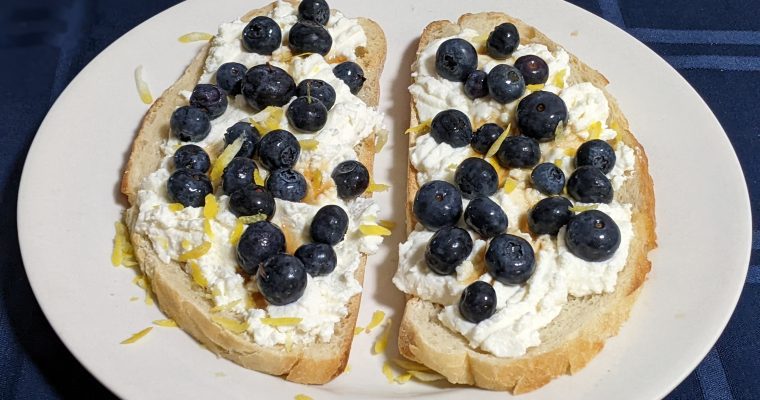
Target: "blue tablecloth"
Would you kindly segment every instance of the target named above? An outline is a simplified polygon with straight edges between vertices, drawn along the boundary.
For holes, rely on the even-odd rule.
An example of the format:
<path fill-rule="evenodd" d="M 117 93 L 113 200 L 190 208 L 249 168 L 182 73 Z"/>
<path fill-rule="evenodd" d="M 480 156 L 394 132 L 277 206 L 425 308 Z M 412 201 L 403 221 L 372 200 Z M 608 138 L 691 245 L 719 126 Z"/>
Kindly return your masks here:
<path fill-rule="evenodd" d="M 27 150 L 41 121 L 56 98 L 69 82 L 92 58 L 128 30 L 176 2 L 172 0 L 132 1 L 113 0 L 3 0 L 0 9 L 0 221 L 0 398 L 34 399 L 78 397 L 87 394 L 100 398 L 114 397 L 74 359 L 49 326 L 33 296 L 22 265 L 17 239 L 15 214 L 19 179 Z M 574 0 L 573 2 L 624 29 L 659 53 L 693 85 L 714 111 L 731 139 L 744 169 L 752 200 L 753 215 L 760 216 L 760 161 L 753 156 L 760 153 L 760 114 L 757 110 L 760 90 L 760 2 L 753 0 Z M 747 281 L 736 311 L 721 338 L 694 372 L 669 395 L 668 399 L 760 399 L 760 320 L 755 316 L 760 307 L 760 271 L 758 255 L 754 250 L 760 248 L 760 235 L 756 219 L 752 258 Z"/>

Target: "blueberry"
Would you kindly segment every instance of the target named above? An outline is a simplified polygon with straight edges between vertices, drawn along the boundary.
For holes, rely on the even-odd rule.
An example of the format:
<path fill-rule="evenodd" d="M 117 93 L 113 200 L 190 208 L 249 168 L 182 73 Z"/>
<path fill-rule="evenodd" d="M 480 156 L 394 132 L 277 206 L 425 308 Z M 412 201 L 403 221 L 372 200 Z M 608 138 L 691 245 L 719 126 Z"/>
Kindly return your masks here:
<path fill-rule="evenodd" d="M 620 245 L 621 237 L 620 231 L 617 225 L 608 215 L 601 211 L 597 210 L 590 210 L 581 213 L 571 218 L 567 226 L 565 238 L 565 243 L 572 254 L 584 260 L 594 262 L 607 260 L 612 257 Z"/>
<path fill-rule="evenodd" d="M 579 167 L 572 173 L 567 182 L 567 192 L 577 201 L 585 203 L 609 203 L 613 200 L 614 192 L 610 181 L 600 169 L 588 165 Z"/>
<path fill-rule="evenodd" d="M 520 41 L 520 35 L 515 25 L 508 23 L 502 23 L 496 27 L 488 36 L 486 44 L 488 54 L 493 58 L 498 59 L 507 59 L 518 46 Z"/>
<path fill-rule="evenodd" d="M 500 137 L 504 130 L 498 125 L 494 123 L 487 123 L 482 125 L 475 131 L 471 144 L 475 151 L 481 154 L 486 154 L 495 141 Z"/>
<path fill-rule="evenodd" d="M 301 131 L 310 132 L 316 132 L 323 128 L 327 121 L 328 110 L 316 97 L 310 97 L 304 96 L 297 98 L 291 102 L 286 111 L 286 115 L 290 125 Z"/>
<path fill-rule="evenodd" d="M 352 94 L 357 94 L 361 89 L 366 79 L 363 69 L 356 62 L 346 61 L 336 65 L 333 69 L 333 74 L 348 86 Z"/>
<path fill-rule="evenodd" d="M 545 84 L 548 78 L 549 71 L 547 63 L 541 58 L 535 55 L 526 55 L 518 58 L 514 63 L 514 67 L 518 69 L 524 78 L 526 84 L 530 85 L 535 84 Z"/>
<path fill-rule="evenodd" d="M 261 267 L 256 274 L 256 281 L 260 292 L 269 304 L 281 306 L 295 302 L 303 295 L 307 284 L 307 272 L 302 262 L 297 258 L 293 256 L 285 254 L 277 254 L 268 258 Z"/>
<path fill-rule="evenodd" d="M 228 101 L 226 92 L 217 86 L 210 84 L 197 84 L 193 90 L 189 100 L 190 106 L 195 107 L 204 111 L 209 114 L 209 119 L 212 120 L 220 116 L 225 112 L 228 105 Z"/>
<path fill-rule="evenodd" d="M 521 97 L 525 91 L 525 82 L 519 70 L 511 66 L 504 64 L 499 64 L 490 70 L 487 77 L 487 84 L 490 95 L 496 101 L 503 104 L 509 103 Z"/>
<path fill-rule="evenodd" d="M 521 133 L 526 136 L 531 137 L 542 142 L 554 140 L 558 129 L 564 126 L 567 121 L 568 115 L 567 107 L 562 99 L 558 96 L 550 92 L 542 91 L 538 91 L 530 94 L 520 101 L 517 108 L 517 125 Z"/>
<path fill-rule="evenodd" d="M 464 83 L 464 94 L 471 99 L 481 98 L 487 96 L 489 93 L 487 78 L 488 74 L 481 70 L 475 70 L 468 75 Z"/>
<path fill-rule="evenodd" d="M 365 192 L 369 185 L 369 171 L 363 164 L 358 161 L 352 160 L 342 162 L 336 166 L 331 174 L 331 177 L 335 183 L 338 195 L 342 199 L 350 199 L 359 196 Z"/>
<path fill-rule="evenodd" d="M 198 171 L 205 174 L 210 168 L 210 159 L 208 155 L 201 147 L 191 144 L 181 146 L 181 147 L 174 152 L 173 159 L 175 169 L 181 169 L 185 168 Z"/>
<path fill-rule="evenodd" d="M 250 21 L 243 30 L 242 35 L 242 40 L 243 46 L 247 51 L 263 55 L 271 55 L 280 45 L 282 41 L 282 33 L 278 24 L 271 18 L 264 16 L 257 16 Z"/>
<path fill-rule="evenodd" d="M 448 182 L 437 180 L 433 180 L 421 186 L 415 196 L 413 204 L 413 212 L 418 221 L 429 230 L 436 230 L 448 226 L 454 226 L 457 222 L 462 214 L 462 196 L 458 189 Z"/>
<path fill-rule="evenodd" d="M 197 108 L 188 106 L 183 106 L 176 109 L 172 114 L 170 121 L 170 128 L 173 135 L 182 141 L 198 142 L 206 138 L 211 128 L 209 117 L 207 113 Z"/>
<path fill-rule="evenodd" d="M 275 225 L 267 221 L 260 221 L 249 225 L 240 237 L 237 247 L 237 258 L 242 269 L 249 275 L 254 275 L 259 268 L 260 264 L 267 260 L 271 256 L 285 251 L 285 237 L 281 230 Z"/>
<path fill-rule="evenodd" d="M 328 111 L 332 108 L 336 100 L 336 93 L 333 87 L 328 83 L 322 80 L 316 79 L 305 79 L 299 83 L 296 89 L 296 96 L 300 97 L 303 96 L 310 96 L 321 101 Z"/>
<path fill-rule="evenodd" d="M 244 121 L 241 121 L 236 123 L 227 129 L 224 138 L 225 145 L 229 145 L 242 135 L 243 139 L 242 147 L 234 157 L 241 157 L 252 158 L 255 152 L 256 147 L 261 138 L 258 130 L 249 123 Z"/>
<path fill-rule="evenodd" d="M 533 206 L 528 215 L 528 226 L 532 233 L 539 235 L 547 234 L 556 236 L 560 228 L 568 223 L 573 214 L 570 210 L 572 203 L 566 198 L 559 196 L 543 198 Z"/>
<path fill-rule="evenodd" d="M 222 188 L 224 193 L 229 195 L 241 188 L 254 185 L 253 175 L 257 167 L 253 160 L 245 157 L 234 157 L 223 170 L 222 179 Z"/>
<path fill-rule="evenodd" d="M 616 155 L 612 147 L 607 142 L 597 139 L 584 142 L 577 150 L 575 160 L 576 167 L 586 166 L 586 165 L 598 168 L 604 173 L 606 174 L 612 171 L 616 162 Z"/>
<path fill-rule="evenodd" d="M 454 109 L 449 109 L 440 112 L 434 117 L 431 123 L 431 131 L 430 133 L 437 143 L 443 142 L 448 144 L 453 147 L 457 148 L 467 146 L 472 141 L 473 133 L 471 124 L 469 118 L 461 111 Z"/>
<path fill-rule="evenodd" d="M 266 189 L 271 192 L 274 197 L 293 202 L 300 202 L 306 196 L 307 190 L 307 185 L 305 177 L 301 173 L 289 168 L 282 168 L 271 171 L 266 180 Z"/>
<path fill-rule="evenodd" d="M 315 53 L 324 56 L 330 51 L 333 41 L 328 31 L 323 26 L 316 22 L 308 20 L 301 20 L 291 27 L 289 34 L 289 45 L 294 54 Z"/>
<path fill-rule="evenodd" d="M 491 317 L 495 313 L 497 301 L 495 291 L 491 285 L 483 281 L 475 281 L 463 290 L 459 303 L 459 310 L 465 320 L 476 324 Z"/>
<path fill-rule="evenodd" d="M 523 238 L 509 234 L 500 234 L 492 239 L 486 252 L 485 259 L 486 267 L 489 273 L 499 282 L 506 285 L 524 284 L 535 272 L 535 258 L 532 246 Z"/>
<path fill-rule="evenodd" d="M 330 274 L 335 269 L 337 262 L 337 255 L 330 245 L 322 243 L 309 243 L 301 246 L 296 250 L 294 255 L 302 262 L 308 274 L 314 277 Z"/>
<path fill-rule="evenodd" d="M 498 176 L 496 171 L 490 163 L 479 157 L 471 157 L 464 160 L 457 168 L 455 172 L 455 182 L 459 188 L 464 198 L 471 199 L 478 196 L 489 196 L 495 193 L 498 188 Z"/>
<path fill-rule="evenodd" d="M 325 0 L 303 0 L 298 7 L 298 14 L 300 19 L 312 21 L 325 26 L 328 21 L 330 16 L 330 10 L 329 6 Z"/>
<path fill-rule="evenodd" d="M 232 96 L 240 94 L 242 82 L 246 72 L 247 68 L 242 64 L 234 62 L 229 62 L 221 65 L 216 72 L 216 81 L 218 86 Z"/>
<path fill-rule="evenodd" d="M 261 162 L 266 169 L 271 170 L 286 167 L 290 167 L 294 166 L 298 159 L 300 154 L 300 145 L 293 134 L 285 130 L 278 129 L 270 132 L 261 139 L 258 146 L 258 155 Z"/>
<path fill-rule="evenodd" d="M 186 207 L 199 207 L 205 205 L 205 196 L 212 192 L 213 188 L 209 179 L 205 173 L 199 171 L 187 169 L 179 169 L 172 173 L 167 182 L 167 190 L 170 201 L 180 203 Z"/>
<path fill-rule="evenodd" d="M 262 110 L 268 106 L 272 106 L 281 107 L 288 103 L 295 93 L 295 83 L 291 76 L 281 68 L 268 64 L 263 64 L 252 67 L 246 73 L 242 85 L 241 90 L 248 104 L 257 111 Z"/>
<path fill-rule="evenodd" d="M 538 164 L 533 170 L 530 176 L 533 187 L 540 192 L 546 195 L 556 195 L 561 193 L 565 184 L 565 176 L 563 171 L 553 163 L 547 163 Z"/>
<path fill-rule="evenodd" d="M 343 240 L 348 228 L 349 218 L 344 209 L 336 205 L 326 205 L 318 210 L 312 220 L 310 228 L 310 234 L 313 241 L 330 245 L 335 245 Z"/>
<path fill-rule="evenodd" d="M 232 213 L 237 216 L 253 216 L 259 214 L 263 214 L 267 216 L 267 220 L 271 220 L 276 210 L 276 205 L 273 195 L 261 187 L 253 185 L 249 185 L 239 189 L 231 194 L 229 200 L 229 208 Z"/>
<path fill-rule="evenodd" d="M 510 136 L 503 141 L 496 154 L 499 164 L 506 168 L 527 168 L 535 166 L 539 161 L 541 155 L 538 142 L 532 138 L 524 136 Z"/>
<path fill-rule="evenodd" d="M 478 197 L 470 201 L 464 212 L 464 220 L 466 225 L 472 230 L 484 238 L 490 238 L 505 232 L 508 226 L 508 217 L 499 204 L 487 197 Z"/>
<path fill-rule="evenodd" d="M 436 59 L 435 64 L 438 74 L 445 79 L 451 81 L 462 82 L 466 80 L 469 74 L 477 69 L 478 59 L 476 49 L 467 41 L 460 38 L 453 38 L 445 41 L 441 44 L 436 53 Z"/>
<path fill-rule="evenodd" d="M 449 226 L 439 229 L 431 238 L 427 245 L 425 253 L 425 260 L 428 267 L 435 273 L 439 275 L 449 275 L 454 273 L 456 269 L 472 252 L 473 242 L 468 232 L 462 228 Z"/>

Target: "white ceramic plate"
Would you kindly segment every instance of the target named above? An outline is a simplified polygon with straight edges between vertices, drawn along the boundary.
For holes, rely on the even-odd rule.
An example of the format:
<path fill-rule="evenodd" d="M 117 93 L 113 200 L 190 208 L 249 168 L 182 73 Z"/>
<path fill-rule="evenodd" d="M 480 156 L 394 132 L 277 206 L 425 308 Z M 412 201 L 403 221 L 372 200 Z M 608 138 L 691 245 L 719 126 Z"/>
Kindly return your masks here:
<path fill-rule="evenodd" d="M 134 67 L 141 65 L 155 96 L 175 80 L 201 45 L 178 43 L 177 37 L 191 31 L 216 32 L 217 25 L 265 4 L 265 0 L 220 2 L 188 1 L 160 14 L 127 33 L 89 64 L 59 98 L 42 124 L 28 156 L 19 193 L 18 226 L 23 257 L 34 292 L 53 327 L 76 357 L 111 390 L 124 398 L 248 398 L 291 399 L 299 392 L 316 398 L 388 398 L 422 396 L 439 399 L 504 398 L 504 394 L 464 387 L 434 386 L 410 382 L 402 386 L 388 384 L 380 371 L 385 356 L 370 356 L 370 348 L 379 330 L 356 337 L 350 360 L 351 371 L 322 387 L 303 386 L 245 369 L 205 351 L 181 330 L 157 327 L 141 341 L 128 347 L 118 343 L 162 316 L 156 308 L 128 299 L 143 292 L 131 283 L 132 271 L 109 266 L 114 224 L 125 204 L 117 188 L 133 135 L 147 107 L 138 100 L 133 79 Z M 651 399 L 663 397 L 694 368 L 717 339 L 735 307 L 745 277 L 750 248 L 751 224 L 748 196 L 739 163 L 719 123 L 694 90 L 658 56 L 620 30 L 581 9 L 559 1 L 474 1 L 442 2 L 433 0 L 356 2 L 332 0 L 331 5 L 351 16 L 370 16 L 384 28 L 390 46 L 382 80 L 382 107 L 393 132 L 390 144 L 377 158 L 376 181 L 392 183 L 392 191 L 377 196 L 384 217 L 402 223 L 406 160 L 406 138 L 400 133 L 408 126 L 409 74 L 418 36 L 428 21 L 455 18 L 465 12 L 502 10 L 531 23 L 608 77 L 612 94 L 616 96 L 648 154 L 656 190 L 659 249 L 652 253 L 653 269 L 628 323 L 589 366 L 573 377 L 562 377 L 522 399 Z M 369 259 L 359 325 L 366 325 L 373 311 L 382 309 L 399 322 L 404 298 L 389 281 L 396 267 L 396 247 L 403 234 L 400 223 L 384 250 Z"/>

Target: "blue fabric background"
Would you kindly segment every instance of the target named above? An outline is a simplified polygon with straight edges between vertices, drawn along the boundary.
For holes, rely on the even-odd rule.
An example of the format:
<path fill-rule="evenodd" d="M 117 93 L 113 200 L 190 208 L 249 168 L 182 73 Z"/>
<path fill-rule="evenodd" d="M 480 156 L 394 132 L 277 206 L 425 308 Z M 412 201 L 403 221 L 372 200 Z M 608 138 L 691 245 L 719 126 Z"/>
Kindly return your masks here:
<path fill-rule="evenodd" d="M 115 0 L 3 0 L 0 8 L 0 153 L 0 399 L 49 399 L 81 397 L 86 394 L 95 398 L 113 398 L 111 394 L 76 361 L 53 332 L 40 310 L 32 293 L 21 262 L 16 230 L 16 207 L 19 178 L 27 150 L 39 125 L 52 103 L 75 75 L 104 48 L 139 23 L 174 4 L 174 0 L 133 1 Z M 754 220 L 753 250 L 747 282 L 737 308 L 721 338 L 703 361 L 667 399 L 760 399 L 760 324 L 755 312 L 760 309 L 760 236 L 757 220 L 760 203 L 760 161 L 754 155 L 760 153 L 760 115 L 757 111 L 760 84 L 760 2 L 749 0 L 573 0 L 572 2 L 610 21 L 651 47 L 675 67 L 698 91 L 716 114 L 729 136 L 741 161 L 750 191 Z"/>

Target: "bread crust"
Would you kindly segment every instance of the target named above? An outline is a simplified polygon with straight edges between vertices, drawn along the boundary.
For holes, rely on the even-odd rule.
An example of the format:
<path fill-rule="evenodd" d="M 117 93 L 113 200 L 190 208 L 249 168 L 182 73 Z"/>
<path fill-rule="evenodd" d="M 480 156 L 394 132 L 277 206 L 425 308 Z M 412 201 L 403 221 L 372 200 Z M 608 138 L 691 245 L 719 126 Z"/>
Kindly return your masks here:
<path fill-rule="evenodd" d="M 283 377 L 290 381 L 308 384 L 323 384 L 342 373 L 345 368 L 354 335 L 354 330 L 362 293 L 352 296 L 348 304 L 348 315 L 336 324 L 334 338 L 328 343 L 316 343 L 304 346 L 294 344 L 289 352 L 283 345 L 269 347 L 256 344 L 243 334 L 235 334 L 211 321 L 213 305 L 202 290 L 193 285 L 192 280 L 177 262 L 164 263 L 160 261 L 147 237 L 134 232 L 133 228 L 139 212 L 137 205 L 137 192 L 143 179 L 158 167 L 163 157 L 159 147 L 169 134 L 169 118 L 176 107 L 186 104 L 186 99 L 179 94 L 185 90 L 192 90 L 202 73 L 210 44 L 203 47 L 178 80 L 157 99 L 145 115 L 132 146 L 132 150 L 123 175 L 121 190 L 127 197 L 131 206 L 125 213 L 125 220 L 135 252 L 141 268 L 148 278 L 160 309 L 188 333 L 210 350 L 247 368 Z M 379 81 L 386 55 L 386 42 L 384 33 L 376 22 L 360 17 L 359 22 L 368 37 L 367 46 L 359 53 L 357 61 L 362 67 L 367 79 L 358 95 L 368 105 L 377 107 L 380 93 Z M 375 135 L 373 134 L 356 146 L 358 158 L 372 173 L 375 149 Z M 240 19 L 246 22 L 259 15 L 265 15 L 275 7 L 274 3 L 249 12 Z M 361 254 L 360 265 L 355 274 L 356 279 L 362 284 L 367 255 Z M 298 1 L 290 0 L 291 4 L 297 5 Z"/>
<path fill-rule="evenodd" d="M 622 134 L 622 142 L 635 150 L 637 169 L 616 194 L 616 198 L 625 202 L 635 204 L 632 217 L 634 239 L 630 246 L 627 264 L 619 274 L 616 290 L 612 293 L 570 299 L 557 319 L 541 330 L 542 344 L 529 349 L 525 355 L 515 358 L 502 358 L 471 348 L 464 337 L 446 328 L 437 318 L 440 306 L 413 296 L 408 296 L 398 338 L 399 350 L 405 357 L 421 363 L 442 374 L 452 383 L 474 385 L 485 389 L 510 391 L 516 394 L 532 391 L 546 384 L 559 375 L 575 373 L 584 367 L 603 347 L 606 339 L 616 334 L 629 315 L 632 306 L 651 267 L 648 252 L 656 247 L 653 182 L 648 170 L 648 159 L 642 147 L 630 131 L 628 122 L 615 99 L 606 91 L 607 79 L 570 53 L 571 82 L 590 82 L 602 90 L 609 101 L 610 115 L 608 122 L 616 122 Z M 518 28 L 523 43 L 542 43 L 552 51 L 560 46 L 536 29 L 515 18 L 498 12 L 461 15 L 456 24 L 449 21 L 434 21 L 426 27 L 420 39 L 418 54 L 433 40 L 458 34 L 464 28 L 474 29 L 480 33 L 487 33 L 500 23 L 511 22 Z M 416 178 L 416 171 L 410 162 L 408 166 L 407 200 L 406 209 L 407 233 L 412 231 L 416 223 L 412 210 L 413 198 L 419 187 Z M 413 98 L 411 104 L 411 127 L 420 124 Z M 410 134 L 409 147 L 413 146 L 416 138 Z M 554 338 L 559 327 L 563 327 L 560 335 Z"/>

